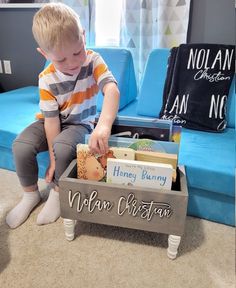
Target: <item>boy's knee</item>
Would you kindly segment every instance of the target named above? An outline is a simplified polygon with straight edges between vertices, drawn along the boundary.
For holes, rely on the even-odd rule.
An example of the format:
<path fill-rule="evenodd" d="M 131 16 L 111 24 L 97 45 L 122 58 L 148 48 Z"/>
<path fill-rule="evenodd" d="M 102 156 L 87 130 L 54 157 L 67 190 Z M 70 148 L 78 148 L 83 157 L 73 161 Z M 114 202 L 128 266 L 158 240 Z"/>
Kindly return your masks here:
<path fill-rule="evenodd" d="M 56 160 L 59 160 L 67 162 L 69 159 L 69 161 L 74 158 L 75 158 L 76 152 L 74 148 L 71 145 L 59 142 L 54 141 L 53 144 L 53 149 Z"/>
<path fill-rule="evenodd" d="M 21 158 L 25 159 L 27 157 L 31 155 L 35 155 L 35 149 L 32 144 L 15 140 L 13 143 L 12 148 L 14 156 L 18 158 Z"/>

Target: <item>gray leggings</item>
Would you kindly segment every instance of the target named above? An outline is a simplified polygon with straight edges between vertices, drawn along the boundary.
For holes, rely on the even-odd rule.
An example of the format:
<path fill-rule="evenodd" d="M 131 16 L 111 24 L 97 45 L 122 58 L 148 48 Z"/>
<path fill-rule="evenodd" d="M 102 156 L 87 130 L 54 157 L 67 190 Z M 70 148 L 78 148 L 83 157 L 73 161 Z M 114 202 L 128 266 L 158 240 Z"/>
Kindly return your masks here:
<path fill-rule="evenodd" d="M 16 171 L 17 175 L 22 186 L 25 187 L 37 184 L 38 178 L 38 165 L 36 156 L 40 152 L 47 151 L 48 147 L 44 127 L 44 120 L 40 120 L 35 122 L 26 128 L 15 140 L 13 144 L 13 152 L 15 161 Z M 56 163 L 56 165 L 53 182 L 58 186 L 58 180 L 69 164 L 76 156 L 76 145 L 79 143 L 84 143 L 84 136 L 92 131 L 88 128 L 81 125 L 62 125 L 62 130 L 60 134 L 54 139 L 53 143 L 53 147 Z"/>

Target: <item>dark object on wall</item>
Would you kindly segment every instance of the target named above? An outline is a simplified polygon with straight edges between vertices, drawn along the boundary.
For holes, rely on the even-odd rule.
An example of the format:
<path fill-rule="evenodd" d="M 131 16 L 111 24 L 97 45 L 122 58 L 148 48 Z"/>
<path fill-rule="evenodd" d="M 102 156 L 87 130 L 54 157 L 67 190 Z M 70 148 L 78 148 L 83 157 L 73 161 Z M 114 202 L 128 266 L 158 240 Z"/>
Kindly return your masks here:
<path fill-rule="evenodd" d="M 51 1 L 47 0 L 0 0 L 0 3 L 11 4 L 22 4 L 37 3 L 47 3 Z"/>
<path fill-rule="evenodd" d="M 218 132 L 224 130 L 226 126 L 226 103 L 230 87 L 234 74 L 234 59 L 235 50 L 233 45 L 213 44 L 183 44 L 176 48 L 172 49 L 170 54 L 167 74 L 163 98 L 163 104 L 160 115 L 161 119 L 166 119 L 173 120 L 173 122 L 187 128 L 208 131 L 213 131 Z"/>
<path fill-rule="evenodd" d="M 0 83 L 0 93 L 4 92 L 4 90 L 2 86 L 1 85 Z"/>

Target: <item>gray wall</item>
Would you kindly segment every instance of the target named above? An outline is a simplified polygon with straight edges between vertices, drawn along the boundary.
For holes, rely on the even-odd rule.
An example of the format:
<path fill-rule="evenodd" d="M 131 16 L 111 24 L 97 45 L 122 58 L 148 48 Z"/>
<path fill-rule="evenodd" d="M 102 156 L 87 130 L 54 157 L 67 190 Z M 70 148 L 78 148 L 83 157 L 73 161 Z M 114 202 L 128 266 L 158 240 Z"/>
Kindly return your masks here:
<path fill-rule="evenodd" d="M 36 50 L 36 43 L 34 40 L 31 32 L 33 15 L 37 10 L 37 8 L 0 8 L 0 60 L 11 60 L 11 66 L 12 74 L 0 74 L 0 89 L 7 91 L 13 89 L 25 86 L 37 85 L 38 79 L 38 73 L 42 68 L 45 62 L 43 58 Z"/>
<path fill-rule="evenodd" d="M 9 8 L 11 9 L 0 8 L 0 60 L 11 60 L 12 70 L 13 74 L 0 74 L 0 92 L 31 85 L 37 85 L 38 78 L 38 74 L 41 70 L 45 62 L 41 55 L 36 52 L 36 44 L 33 38 L 31 30 L 33 16 L 37 9 L 29 8 Z M 235 5 L 234 0 L 192 0 L 192 4 L 189 29 L 188 34 L 188 43 L 214 43 L 231 44 L 235 45 Z"/>
<path fill-rule="evenodd" d="M 230 44 L 235 45 L 235 0 L 192 0 L 192 13 L 190 22 L 188 42 L 191 43 L 207 43 Z"/>

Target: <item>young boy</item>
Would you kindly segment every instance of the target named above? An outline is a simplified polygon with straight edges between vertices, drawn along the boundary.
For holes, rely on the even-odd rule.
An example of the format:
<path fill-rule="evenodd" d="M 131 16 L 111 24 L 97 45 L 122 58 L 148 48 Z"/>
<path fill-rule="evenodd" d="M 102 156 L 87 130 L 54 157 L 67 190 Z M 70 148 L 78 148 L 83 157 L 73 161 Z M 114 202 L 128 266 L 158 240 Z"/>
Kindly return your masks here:
<path fill-rule="evenodd" d="M 55 186 L 50 192 L 46 203 L 37 218 L 37 224 L 40 225 L 55 222 L 60 215 L 58 180 L 71 161 L 76 157 L 76 144 L 84 142 L 84 134 L 92 132 L 89 144 L 92 153 L 105 154 L 108 150 L 108 139 L 110 135 L 112 124 L 117 114 L 119 103 L 119 92 L 116 81 L 99 54 L 85 48 L 85 33 L 82 29 L 78 15 L 69 7 L 60 3 L 50 3 L 43 6 L 34 16 L 32 29 L 34 37 L 39 46 L 38 50 L 51 64 L 39 75 L 40 107 L 42 114 L 39 120 L 27 127 L 16 139 L 13 144 L 13 150 L 18 178 L 24 191 L 23 198 L 14 209 L 10 211 L 6 218 L 6 222 L 11 228 L 15 228 L 22 224 L 28 217 L 32 210 L 41 200 L 38 188 L 38 166 L 36 157 L 39 152 L 49 150 L 50 162 L 45 178 L 47 183 L 53 182 Z M 104 95 L 104 101 L 98 124 L 93 131 L 93 123 L 96 112 L 96 95 L 100 88 Z"/>

